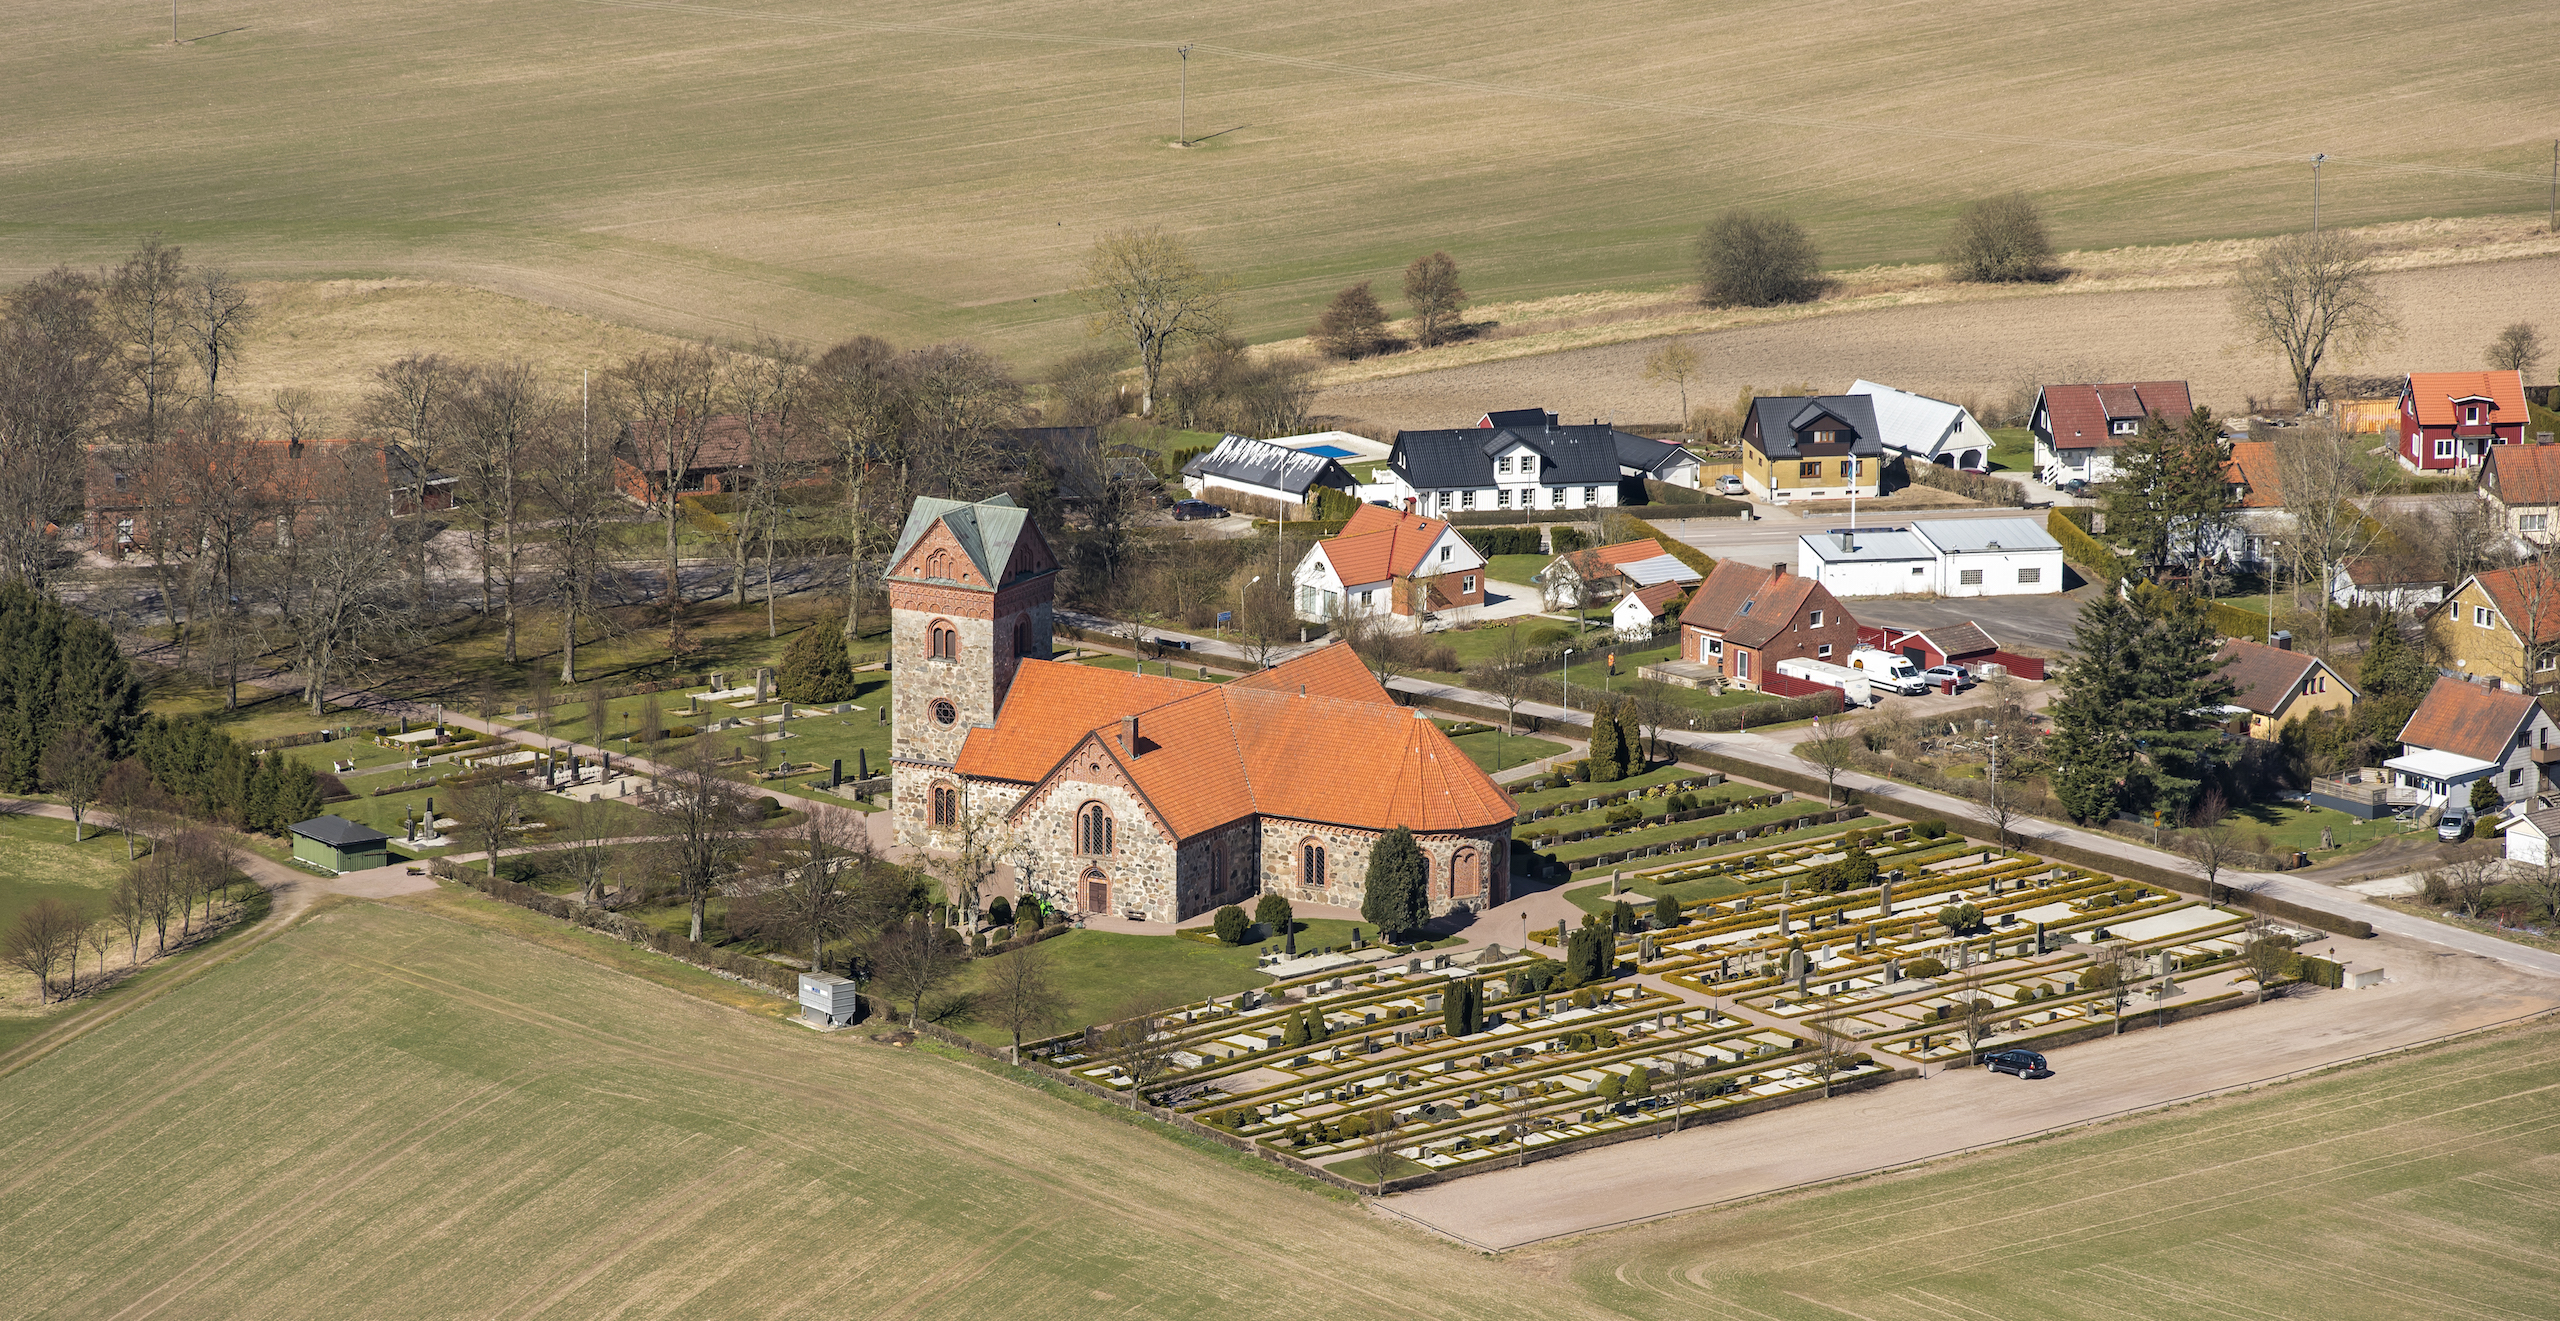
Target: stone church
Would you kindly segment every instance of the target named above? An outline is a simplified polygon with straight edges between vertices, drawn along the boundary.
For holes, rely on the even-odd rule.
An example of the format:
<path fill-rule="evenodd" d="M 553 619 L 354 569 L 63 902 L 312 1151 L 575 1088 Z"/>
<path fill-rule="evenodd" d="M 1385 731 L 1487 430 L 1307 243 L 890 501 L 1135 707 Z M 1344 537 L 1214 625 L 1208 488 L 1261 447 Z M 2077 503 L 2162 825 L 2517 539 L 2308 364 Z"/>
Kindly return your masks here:
<path fill-rule="evenodd" d="M 922 498 L 911 511 L 885 574 L 893 621 L 892 775 L 897 840 L 902 846 L 954 850 L 969 833 L 1023 873 L 1023 886 L 1071 910 L 1175 922 L 1270 891 L 1296 901 L 1358 908 L 1371 846 L 1388 829 L 1410 827 L 1426 856 L 1431 912 L 1486 908 L 1507 900 L 1512 799 L 1419 712 L 1399 707 L 1345 645 L 1330 646 L 1223 685 L 1049 661 L 1057 559 L 1026 511 L 1001 496 L 978 504 Z"/>

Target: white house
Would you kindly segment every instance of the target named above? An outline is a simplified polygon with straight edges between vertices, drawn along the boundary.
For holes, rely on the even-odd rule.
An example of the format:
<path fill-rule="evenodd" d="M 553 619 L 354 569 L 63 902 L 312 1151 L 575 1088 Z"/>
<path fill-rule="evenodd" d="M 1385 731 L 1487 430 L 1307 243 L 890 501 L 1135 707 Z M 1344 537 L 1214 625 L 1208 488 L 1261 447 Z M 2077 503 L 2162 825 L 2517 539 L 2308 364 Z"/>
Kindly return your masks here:
<path fill-rule="evenodd" d="M 1837 529 L 1798 537 L 1797 573 L 1818 583 L 1838 597 L 1873 597 L 1932 593 L 1937 590 L 1939 558 L 1933 547 L 1909 530 L 1891 528 Z"/>
<path fill-rule="evenodd" d="M 1455 513 L 1512 510 L 1570 510 L 1619 506 L 1622 479 L 1647 477 L 1695 487 L 1699 480 L 1696 459 L 1680 447 L 1625 433 L 1605 425 L 1566 426 L 1541 409 L 1487 412 L 1473 428 L 1399 432 L 1370 492 L 1409 512 L 1443 516 Z"/>
<path fill-rule="evenodd" d="M 2509 861 L 2534 866 L 2548 865 L 2556 859 L 2551 840 L 2560 836 L 2560 807 L 2529 812 L 2510 822 L 2505 831 L 2505 856 Z"/>
<path fill-rule="evenodd" d="M 2396 572 L 2382 560 L 2367 557 L 2348 560 L 2333 571 L 2330 588 L 2331 603 L 2341 607 L 2377 606 L 2399 613 L 2422 612 L 2444 601 L 2449 585 L 2443 580 L 2427 580 Z"/>
<path fill-rule="evenodd" d="M 1288 504 L 1309 504 L 1315 487 L 1330 487 L 1349 495 L 1360 487 L 1358 480 L 1332 455 L 1288 448 L 1277 443 L 1229 434 L 1207 453 L 1195 458 L 1183 467 L 1184 486 L 1196 497 L 1212 499 L 1225 495 L 1253 497 Z"/>
<path fill-rule="evenodd" d="M 1914 520 L 1909 530 L 1930 547 L 1939 560 L 1937 594 L 1950 597 L 2052 594 L 2063 591 L 2063 551 L 2035 518 L 2008 518 Z"/>
<path fill-rule="evenodd" d="M 1673 603 L 1699 582 L 1694 576 L 1688 581 L 1668 581 L 1651 584 L 1626 593 L 1620 597 L 1611 615 L 1613 629 L 1621 640 L 1638 641 L 1652 637 Z"/>
<path fill-rule="evenodd" d="M 1292 574 L 1297 615 L 1320 622 L 1358 614 L 1405 616 L 1463 609 L 1483 604 L 1485 558 L 1446 521 L 1363 505 L 1338 535 L 1311 546 Z"/>
<path fill-rule="evenodd" d="M 2098 384 L 2052 384 L 2041 386 L 2028 426 L 2034 441 L 2034 465 L 2039 480 L 2056 487 L 2072 480 L 2099 484 L 2114 477 L 2116 454 L 2139 433 L 2147 418 L 2156 415 L 2171 426 L 2184 422 L 2193 412 L 2191 395 L 2185 380 Z"/>
<path fill-rule="evenodd" d="M 1960 405 L 1860 379 L 1848 390 L 1848 394 L 1870 396 L 1884 449 L 1912 462 L 1967 469 L 1985 468 L 1994 440 L 1970 413 Z"/>
<path fill-rule="evenodd" d="M 1919 520 L 1906 527 L 1839 529 L 1798 537 L 1798 572 L 1842 598 L 1921 594 L 1960 597 L 2059 593 L 2062 589 L 2062 547 L 2031 518 Z"/>

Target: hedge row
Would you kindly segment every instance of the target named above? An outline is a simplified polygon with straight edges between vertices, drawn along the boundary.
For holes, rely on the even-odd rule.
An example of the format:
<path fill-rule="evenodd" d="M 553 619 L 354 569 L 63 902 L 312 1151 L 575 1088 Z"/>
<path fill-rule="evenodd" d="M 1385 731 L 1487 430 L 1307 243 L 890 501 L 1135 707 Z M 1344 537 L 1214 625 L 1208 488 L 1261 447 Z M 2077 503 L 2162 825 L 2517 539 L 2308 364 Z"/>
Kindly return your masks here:
<path fill-rule="evenodd" d="M 1621 864 L 1631 860 L 1679 854 L 1725 842 L 1725 832 L 1709 832 L 1563 862 L 1563 866 L 1576 871 Z M 1867 816 L 1866 807 L 1853 804 L 1844 807 L 1806 813 L 1803 818 L 1816 825 L 1825 825 Z M 1735 833 L 1744 838 L 1781 833 L 1803 827 L 1780 820 L 1746 828 Z"/>
<path fill-rule="evenodd" d="M 2058 508 L 2049 512 L 2046 529 L 2062 546 L 2067 560 L 2085 567 L 2111 585 L 2120 582 L 2129 570 L 2123 556 L 2100 543 L 2067 514 L 2081 511 Z"/>

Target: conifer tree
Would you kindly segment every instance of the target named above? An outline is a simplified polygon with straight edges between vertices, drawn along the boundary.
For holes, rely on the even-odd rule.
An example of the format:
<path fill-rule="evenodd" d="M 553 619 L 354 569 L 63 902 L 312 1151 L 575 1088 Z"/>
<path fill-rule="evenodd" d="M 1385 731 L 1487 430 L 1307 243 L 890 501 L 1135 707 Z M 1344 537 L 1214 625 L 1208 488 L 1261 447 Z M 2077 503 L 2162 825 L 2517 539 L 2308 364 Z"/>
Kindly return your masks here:
<path fill-rule="evenodd" d="M 1590 779 L 1594 782 L 1611 782 L 1622 778 L 1625 761 L 1624 735 L 1613 706 L 1604 703 L 1594 707 L 1589 757 Z"/>
<path fill-rule="evenodd" d="M 852 701 L 859 687 L 844 634 L 837 629 L 813 626 L 802 629 L 786 651 L 775 678 L 778 695 L 795 702 L 822 704 Z"/>
<path fill-rule="evenodd" d="M 1428 907 L 1422 854 L 1409 828 L 1399 826 L 1383 835 L 1370 853 L 1361 915 L 1379 929 L 1382 938 L 1391 940 L 1418 930 L 1427 919 Z"/>

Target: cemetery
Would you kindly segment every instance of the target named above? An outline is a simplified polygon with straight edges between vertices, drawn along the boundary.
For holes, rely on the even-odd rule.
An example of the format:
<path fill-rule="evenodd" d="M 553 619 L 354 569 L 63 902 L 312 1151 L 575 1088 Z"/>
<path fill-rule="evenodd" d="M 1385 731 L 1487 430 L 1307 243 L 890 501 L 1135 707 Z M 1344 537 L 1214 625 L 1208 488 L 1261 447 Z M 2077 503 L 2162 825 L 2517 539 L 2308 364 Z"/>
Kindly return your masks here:
<path fill-rule="evenodd" d="M 2155 1016 L 2180 1018 L 2252 1001 L 2246 947 L 2262 937 L 2287 946 L 2312 933 L 2269 929 L 2230 909 L 1948 835 L 1935 823 L 1847 830 L 1647 875 L 1717 897 L 1613 902 L 1573 930 L 1530 933 L 1564 958 L 1491 946 L 1435 954 L 1354 948 L 1266 964 L 1274 985 L 1038 1044 L 1035 1057 L 1096 1087 L 1128 1093 L 1297 1160 L 1370 1172 L 1382 1146 L 1372 1126 L 1387 1123 L 1394 1179 L 1496 1167 L 1655 1128 L 1713 1121 L 1967 1062 L 1978 1052 L 2016 1046 L 2043 1049 Z"/>

